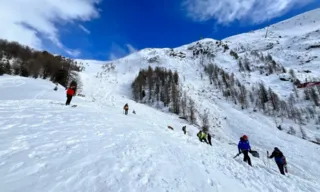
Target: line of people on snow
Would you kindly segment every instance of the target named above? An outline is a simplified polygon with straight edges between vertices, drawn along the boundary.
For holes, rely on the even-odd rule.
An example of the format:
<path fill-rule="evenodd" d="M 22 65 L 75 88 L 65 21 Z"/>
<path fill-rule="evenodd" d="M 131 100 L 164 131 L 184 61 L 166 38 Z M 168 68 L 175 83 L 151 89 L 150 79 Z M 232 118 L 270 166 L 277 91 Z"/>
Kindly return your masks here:
<path fill-rule="evenodd" d="M 239 153 L 234 157 L 236 157 L 242 154 L 243 154 L 243 161 L 247 162 L 250 166 L 252 166 L 251 157 L 250 159 L 249 153 L 253 156 L 259 158 L 259 153 L 256 151 L 252 150 L 247 135 L 243 135 L 240 139 L 238 145 L 238 149 Z M 287 169 L 287 164 L 286 159 L 282 152 L 278 149 L 280 148 L 275 147 L 274 150 L 270 156 L 268 152 L 267 157 L 270 159 L 274 158 L 280 172 L 283 175 L 288 172 Z M 198 137 L 200 142 L 204 142 L 210 145 L 212 145 L 211 140 L 211 135 L 201 130 L 197 133 L 197 137 Z M 186 126 L 182 126 L 182 130 L 186 135 Z"/>
<path fill-rule="evenodd" d="M 252 150 L 247 135 L 243 135 L 240 139 L 238 145 L 238 149 L 239 153 L 234 157 L 236 157 L 242 154 L 244 155 L 243 161 L 247 162 L 250 166 L 252 166 L 251 159 L 249 155 L 249 153 L 255 157 L 259 157 L 259 153 L 256 151 Z M 277 165 L 281 174 L 285 175 L 285 172 L 287 172 L 286 164 L 287 165 L 286 159 L 282 152 L 276 147 L 275 146 L 274 150 L 271 155 L 267 154 L 267 157 L 271 159 L 274 158 Z M 197 133 L 197 137 L 198 137 L 200 142 L 204 142 L 212 146 L 211 137 L 211 135 L 202 130 L 201 130 Z M 128 104 L 125 104 L 124 109 L 126 115 L 128 114 L 128 110 L 129 110 Z M 182 129 L 183 132 L 186 136 L 187 131 L 185 126 L 183 126 Z M 168 129 L 174 130 L 174 128 L 168 125 Z M 136 111 L 132 112 L 135 113 L 135 112 Z"/>
<path fill-rule="evenodd" d="M 247 135 L 243 135 L 240 139 L 238 145 L 238 149 L 239 153 L 234 157 L 240 156 L 238 155 L 243 154 L 243 161 L 247 162 L 250 166 L 252 166 L 251 159 L 249 155 L 250 152 L 254 157 L 259 157 L 259 155 L 257 151 L 255 151 L 251 150 L 251 147 Z M 274 158 L 279 170 L 282 175 L 285 175 L 285 172 L 287 172 L 287 164 L 286 159 L 282 152 L 278 149 L 280 148 L 275 147 L 274 150 L 271 155 L 267 154 L 267 157 L 271 159 Z M 207 133 L 202 130 L 200 130 L 197 134 L 198 137 L 200 142 L 204 142 L 212 146 L 211 138 L 211 134 Z M 75 94 L 76 87 L 73 85 L 66 90 L 67 96 L 66 105 L 70 105 L 72 98 Z M 123 108 L 125 116 L 126 115 L 128 115 L 129 107 L 128 103 L 126 103 Z M 187 133 L 186 126 L 183 126 L 182 130 L 185 135 Z M 172 126 L 168 126 L 169 129 L 173 130 Z M 133 110 L 133 113 L 136 114 L 135 110 Z"/>
<path fill-rule="evenodd" d="M 259 154 L 255 151 L 251 150 L 251 147 L 247 136 L 245 135 L 243 135 L 240 139 L 239 143 L 238 144 L 238 148 L 239 152 L 235 157 L 240 156 L 238 155 L 243 154 L 244 156 L 243 161 L 247 162 L 251 167 L 252 165 L 251 160 L 249 154 L 250 152 L 253 156 L 258 157 L 259 157 Z M 285 172 L 287 172 L 287 164 L 286 159 L 282 152 L 278 149 L 280 148 L 275 147 L 273 152 L 272 153 L 270 157 L 268 153 L 267 156 L 270 159 L 274 158 L 277 165 L 281 174 L 285 176 Z"/>

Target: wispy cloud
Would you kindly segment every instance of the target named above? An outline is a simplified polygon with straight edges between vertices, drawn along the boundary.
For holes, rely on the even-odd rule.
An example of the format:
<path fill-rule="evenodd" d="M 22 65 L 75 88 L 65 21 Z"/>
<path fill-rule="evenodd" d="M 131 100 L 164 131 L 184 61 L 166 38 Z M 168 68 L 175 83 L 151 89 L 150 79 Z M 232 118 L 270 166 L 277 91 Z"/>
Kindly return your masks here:
<path fill-rule="evenodd" d="M 114 53 L 110 53 L 109 56 L 109 60 L 113 61 L 111 60 L 116 60 L 120 58 L 121 57 L 119 57 L 115 54 Z"/>
<path fill-rule="evenodd" d="M 186 11 L 188 16 L 197 21 L 206 21 L 211 19 L 215 19 L 220 24 L 228 24 L 236 20 L 249 22 L 250 24 L 257 23 L 261 23 L 268 20 L 278 17 L 286 13 L 291 9 L 306 5 L 316 0 L 184 0 L 182 4 Z"/>
<path fill-rule="evenodd" d="M 90 34 L 91 33 L 90 30 L 89 30 L 85 27 L 82 25 L 80 24 L 78 25 L 80 29 L 82 29 L 85 33 Z"/>
<path fill-rule="evenodd" d="M 136 48 L 135 48 L 130 44 L 126 44 L 127 50 L 128 50 L 130 54 L 138 51 L 137 50 Z"/>
<path fill-rule="evenodd" d="M 126 56 L 135 52 L 137 52 L 137 49 L 133 46 L 130 44 L 126 44 L 123 46 L 118 45 L 120 44 L 112 43 L 111 50 L 111 52 L 109 54 L 109 60 L 115 60 Z"/>
<path fill-rule="evenodd" d="M 66 1 L 48 0 L 27 0 L 29 1 L 14 0 L 1 2 L 0 11 L 0 38 L 7 39 L 11 41 L 17 41 L 21 43 L 37 49 L 45 49 L 44 42 L 41 37 L 45 38 L 68 54 L 78 55 L 79 51 L 75 50 L 73 51 L 65 47 L 61 42 L 59 36 L 60 35 L 59 30 L 58 23 L 64 23 L 82 21 L 88 21 L 99 16 L 98 9 L 95 7 L 101 0 L 70 0 Z"/>
<path fill-rule="evenodd" d="M 81 51 L 77 50 L 64 49 L 66 50 L 64 51 L 71 56 L 76 57 L 80 56 L 81 55 Z"/>

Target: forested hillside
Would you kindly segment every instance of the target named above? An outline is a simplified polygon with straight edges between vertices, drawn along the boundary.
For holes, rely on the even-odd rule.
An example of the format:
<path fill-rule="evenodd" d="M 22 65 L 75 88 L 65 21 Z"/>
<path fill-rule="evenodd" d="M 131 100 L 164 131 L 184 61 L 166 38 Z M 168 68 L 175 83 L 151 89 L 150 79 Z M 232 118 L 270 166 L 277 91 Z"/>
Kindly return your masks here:
<path fill-rule="evenodd" d="M 76 75 L 72 72 L 78 72 L 83 70 L 84 68 L 82 63 L 78 63 L 74 60 L 57 55 L 54 55 L 46 51 L 38 51 L 22 45 L 16 42 L 11 42 L 4 40 L 0 40 L 0 75 L 6 74 L 15 75 L 26 77 L 49 79 L 55 83 L 59 83 L 63 86 L 67 86 L 70 82 L 76 78 Z"/>

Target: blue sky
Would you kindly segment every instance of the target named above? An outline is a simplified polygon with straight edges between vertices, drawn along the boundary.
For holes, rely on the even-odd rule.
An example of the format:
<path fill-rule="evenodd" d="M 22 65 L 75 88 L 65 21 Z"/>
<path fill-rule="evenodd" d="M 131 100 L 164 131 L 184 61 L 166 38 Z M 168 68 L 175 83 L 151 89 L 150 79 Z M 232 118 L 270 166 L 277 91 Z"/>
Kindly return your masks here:
<path fill-rule="evenodd" d="M 0 5 L 6 9 L 16 13 L 22 12 L 20 17 L 16 16 L 10 20 L 1 21 L 8 24 L 10 32 L 0 34 L 0 38 L 15 40 L 38 49 L 44 49 L 68 56 L 87 59 L 107 60 L 119 58 L 137 50 L 149 47 L 175 47 L 196 41 L 201 37 L 219 39 L 260 28 L 310 10 L 320 7 L 320 0 L 249 0 L 245 1 L 237 0 L 124 0 L 75 0 L 61 3 L 51 6 L 52 2 L 45 4 L 50 0 L 31 0 L 24 6 L 29 6 L 31 11 L 18 10 L 16 5 L 9 1 Z M 43 9 L 46 14 L 39 12 L 39 8 Z"/>

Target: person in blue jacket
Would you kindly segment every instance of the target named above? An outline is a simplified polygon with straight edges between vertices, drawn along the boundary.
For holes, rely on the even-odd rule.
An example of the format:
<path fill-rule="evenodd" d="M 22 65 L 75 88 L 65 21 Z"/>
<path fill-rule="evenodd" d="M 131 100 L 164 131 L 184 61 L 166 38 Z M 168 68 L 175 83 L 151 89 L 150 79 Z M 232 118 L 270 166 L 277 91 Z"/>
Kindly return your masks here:
<path fill-rule="evenodd" d="M 250 143 L 249 145 L 248 137 L 245 135 L 244 135 L 240 138 L 240 142 L 239 140 L 238 146 L 239 154 L 242 153 L 243 153 L 244 157 L 244 159 L 243 159 L 246 163 L 247 161 L 249 165 L 252 166 L 250 156 L 249 158 L 249 153 L 251 150 Z"/>
<path fill-rule="evenodd" d="M 284 175 L 285 175 L 286 167 L 286 159 L 282 152 L 278 149 L 280 148 L 275 147 L 273 152 L 272 152 L 271 156 L 269 156 L 270 159 L 274 158 L 277 165 L 281 174 Z"/>

